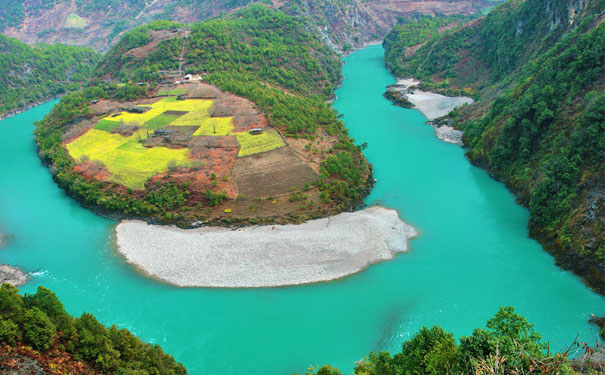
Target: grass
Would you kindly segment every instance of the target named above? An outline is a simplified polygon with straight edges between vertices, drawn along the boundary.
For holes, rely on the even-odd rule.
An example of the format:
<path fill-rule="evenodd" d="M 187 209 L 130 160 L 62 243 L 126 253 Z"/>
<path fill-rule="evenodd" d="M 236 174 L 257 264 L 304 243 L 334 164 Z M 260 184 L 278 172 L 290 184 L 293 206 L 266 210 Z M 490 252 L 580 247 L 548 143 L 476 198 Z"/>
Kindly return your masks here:
<path fill-rule="evenodd" d="M 161 114 L 147 121 L 143 124 L 143 128 L 151 130 L 155 130 L 160 129 L 170 124 L 181 116 L 177 115 L 171 115 Z"/>
<path fill-rule="evenodd" d="M 187 93 L 189 91 L 186 89 L 174 89 L 170 90 L 162 90 L 157 92 L 156 97 L 167 96 L 177 96 L 182 95 Z"/>
<path fill-rule="evenodd" d="M 276 149 L 285 145 L 283 140 L 276 130 L 272 129 L 269 129 L 258 135 L 252 135 L 246 132 L 244 133 L 236 133 L 236 137 L 240 147 L 238 154 L 238 157 L 242 157 L 251 155 Z"/>
<path fill-rule="evenodd" d="M 67 18 L 65 22 L 65 27 L 68 28 L 74 28 L 78 29 L 85 28 L 88 24 L 86 20 L 76 14 L 72 13 Z"/>
<path fill-rule="evenodd" d="M 192 134 L 195 136 L 222 136 L 229 135 L 234 130 L 233 119 L 232 117 L 212 117 L 204 119 L 199 128 Z"/>
<path fill-rule="evenodd" d="M 113 121 L 106 119 L 102 119 L 95 125 L 94 129 L 110 132 L 122 124 L 118 121 Z"/>
<path fill-rule="evenodd" d="M 86 155 L 91 160 L 101 161 L 112 175 L 110 180 L 131 188 L 142 190 L 147 179 L 168 170 L 170 164 L 177 166 L 190 166 L 189 149 L 171 149 L 163 147 L 145 148 L 138 141 L 142 135 L 136 134 L 129 137 L 124 137 L 118 134 L 111 134 L 102 130 L 92 129 L 74 141 L 68 144 L 67 148 L 70 154 L 76 161 L 81 162 Z"/>

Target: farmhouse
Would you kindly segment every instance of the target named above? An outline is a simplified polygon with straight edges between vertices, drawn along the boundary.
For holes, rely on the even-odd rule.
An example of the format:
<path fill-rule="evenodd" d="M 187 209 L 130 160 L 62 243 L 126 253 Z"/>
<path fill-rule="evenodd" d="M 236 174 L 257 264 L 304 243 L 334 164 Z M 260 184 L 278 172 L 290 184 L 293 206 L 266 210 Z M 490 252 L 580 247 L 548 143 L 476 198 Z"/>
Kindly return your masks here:
<path fill-rule="evenodd" d="M 260 128 L 256 128 L 252 129 L 248 132 L 252 135 L 259 135 L 263 133 L 263 130 Z"/>
<path fill-rule="evenodd" d="M 158 129 L 160 130 L 155 130 L 153 134 L 155 136 L 168 136 L 173 133 L 175 132 L 172 130 Z"/>

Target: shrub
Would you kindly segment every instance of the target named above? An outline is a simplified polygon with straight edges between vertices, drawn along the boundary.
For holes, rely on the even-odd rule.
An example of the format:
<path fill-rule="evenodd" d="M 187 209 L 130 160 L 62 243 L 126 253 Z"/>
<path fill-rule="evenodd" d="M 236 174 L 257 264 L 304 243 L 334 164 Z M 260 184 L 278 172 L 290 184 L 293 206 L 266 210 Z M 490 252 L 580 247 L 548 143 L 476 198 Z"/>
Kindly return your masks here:
<path fill-rule="evenodd" d="M 49 349 L 54 341 L 56 334 L 56 330 L 55 326 L 51 321 L 46 314 L 36 307 L 34 307 L 25 311 L 23 322 L 24 341 L 33 348 L 37 350 L 44 351 Z"/>

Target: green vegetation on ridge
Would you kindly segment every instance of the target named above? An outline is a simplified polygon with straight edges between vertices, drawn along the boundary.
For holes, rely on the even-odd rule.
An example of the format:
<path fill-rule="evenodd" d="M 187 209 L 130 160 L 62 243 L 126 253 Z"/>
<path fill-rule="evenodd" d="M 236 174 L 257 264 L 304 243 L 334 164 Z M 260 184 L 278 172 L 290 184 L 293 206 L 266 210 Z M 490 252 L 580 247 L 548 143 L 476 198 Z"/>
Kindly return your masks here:
<path fill-rule="evenodd" d="M 0 343 L 25 351 L 32 356 L 42 354 L 48 365 L 61 373 L 66 363 L 83 361 L 98 374 L 135 375 L 173 375 L 186 374 L 186 369 L 158 346 L 142 342 L 127 330 L 114 326 L 107 328 L 97 321 L 93 315 L 86 313 L 75 319 L 66 312 L 62 303 L 52 291 L 39 286 L 35 294 L 23 296 L 17 293 L 17 289 L 8 284 L 2 284 L 0 288 Z M 72 360 L 65 360 L 65 353 L 74 356 Z M 89 373 L 80 369 L 75 373 Z"/>
<path fill-rule="evenodd" d="M 482 19 L 452 33 L 430 41 L 410 57 L 400 57 L 396 65 L 388 66 L 398 74 L 421 78 L 423 88 L 445 91 L 471 89 L 481 98 L 475 105 L 460 109 L 453 114 L 457 126 L 465 131 L 464 142 L 469 147 L 468 156 L 472 162 L 487 169 L 491 175 L 504 182 L 516 193 L 520 201 L 530 209 L 529 232 L 556 256 L 558 264 L 579 274 L 597 291 L 605 293 L 605 239 L 602 223 L 604 154 L 605 146 L 605 70 L 605 26 L 603 22 L 604 0 L 595 0 L 579 3 L 558 0 L 546 1 L 529 0 L 524 2 L 508 2 Z"/>
<path fill-rule="evenodd" d="M 61 45 L 40 45 L 33 47 L 27 45 L 15 39 L 0 35 L 0 115 L 33 103 L 33 102 L 63 94 L 77 89 L 84 85 L 92 75 L 95 67 L 101 56 L 89 48 L 74 47 Z"/>

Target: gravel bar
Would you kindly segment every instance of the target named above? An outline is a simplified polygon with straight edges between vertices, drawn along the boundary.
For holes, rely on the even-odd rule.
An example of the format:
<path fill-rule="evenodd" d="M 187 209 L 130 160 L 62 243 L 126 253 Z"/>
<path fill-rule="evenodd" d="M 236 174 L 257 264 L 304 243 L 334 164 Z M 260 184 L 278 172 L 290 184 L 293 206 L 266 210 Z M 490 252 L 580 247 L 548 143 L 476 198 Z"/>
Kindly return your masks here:
<path fill-rule="evenodd" d="M 373 263 L 390 259 L 397 253 L 408 250 L 408 240 L 418 235 L 416 230 L 399 218 L 396 211 L 380 207 L 373 207 L 352 213 L 342 213 L 333 217 L 314 220 L 298 225 L 276 225 L 239 228 L 206 227 L 185 230 L 173 227 L 151 225 L 140 221 L 123 221 L 115 228 L 117 248 L 127 261 L 154 278 L 182 287 L 224 287 L 237 288 L 270 287 L 311 283 L 337 279 L 361 271 Z"/>

